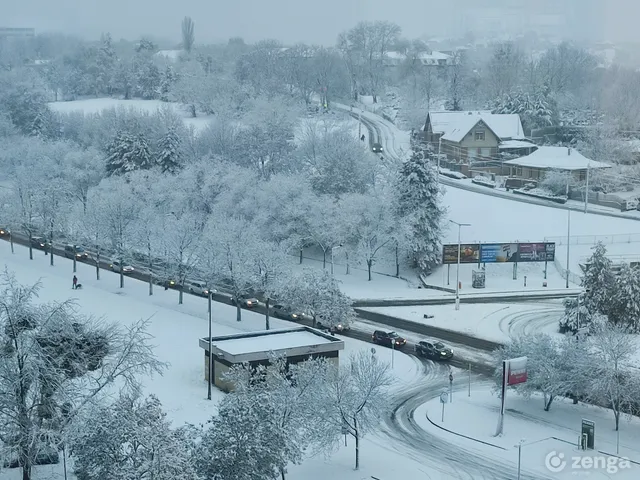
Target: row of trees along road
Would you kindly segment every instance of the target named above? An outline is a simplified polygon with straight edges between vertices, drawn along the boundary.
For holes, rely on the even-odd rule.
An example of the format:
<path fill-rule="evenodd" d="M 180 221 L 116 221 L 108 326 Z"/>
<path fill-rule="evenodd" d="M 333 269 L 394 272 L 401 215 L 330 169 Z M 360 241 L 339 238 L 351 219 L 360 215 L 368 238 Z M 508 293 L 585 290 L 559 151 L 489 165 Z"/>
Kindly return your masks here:
<path fill-rule="evenodd" d="M 612 409 L 616 431 L 620 426 L 621 415 L 638 415 L 640 408 L 638 401 L 640 394 L 640 376 L 636 367 L 637 359 L 636 337 L 621 326 L 600 323 L 594 326 L 590 336 L 575 337 L 570 335 L 561 339 L 545 334 L 524 335 L 513 340 L 506 346 L 496 351 L 495 358 L 496 371 L 495 378 L 498 389 L 502 379 L 502 360 L 524 356 L 528 357 L 527 368 L 527 382 L 513 387 L 517 393 L 527 396 L 542 393 L 544 411 L 550 410 L 554 398 L 571 395 L 575 402 L 580 400 Z"/>

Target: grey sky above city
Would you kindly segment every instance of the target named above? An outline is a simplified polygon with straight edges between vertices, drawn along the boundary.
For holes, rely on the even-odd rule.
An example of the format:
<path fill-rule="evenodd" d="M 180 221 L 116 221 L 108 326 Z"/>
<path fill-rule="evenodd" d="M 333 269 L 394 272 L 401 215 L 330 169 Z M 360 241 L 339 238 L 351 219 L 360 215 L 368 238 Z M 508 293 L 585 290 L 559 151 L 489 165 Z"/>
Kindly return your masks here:
<path fill-rule="evenodd" d="M 0 0 L 0 27 L 34 27 L 37 32 L 56 31 L 97 39 L 102 32 L 110 32 L 114 38 L 137 39 L 143 34 L 178 42 L 181 18 L 189 15 L 195 20 L 197 42 L 209 42 L 222 40 L 239 35 L 249 42 L 275 37 L 285 43 L 299 42 L 333 44 L 338 34 L 362 20 L 387 20 L 398 23 L 407 37 L 460 35 L 466 30 L 484 30 L 498 34 L 505 33 L 505 24 L 514 30 L 525 28 L 566 31 L 568 37 L 595 37 L 599 40 L 624 41 L 640 40 L 636 19 L 640 13 L 640 2 L 633 0 L 488 0 L 235 0 L 223 2 L 219 0 L 112 0 L 104 2 L 81 0 L 26 0 L 22 1 Z"/>

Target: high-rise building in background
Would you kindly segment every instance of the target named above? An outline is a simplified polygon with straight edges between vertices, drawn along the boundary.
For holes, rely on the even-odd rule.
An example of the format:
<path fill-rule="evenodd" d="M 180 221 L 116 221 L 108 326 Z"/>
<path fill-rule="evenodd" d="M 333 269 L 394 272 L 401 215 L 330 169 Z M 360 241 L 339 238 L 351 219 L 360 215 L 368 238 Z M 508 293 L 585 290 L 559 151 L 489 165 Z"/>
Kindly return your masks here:
<path fill-rule="evenodd" d="M 35 28 L 20 28 L 4 27 L 0 27 L 0 38 L 6 38 L 10 37 L 19 38 L 26 38 L 35 36 Z"/>

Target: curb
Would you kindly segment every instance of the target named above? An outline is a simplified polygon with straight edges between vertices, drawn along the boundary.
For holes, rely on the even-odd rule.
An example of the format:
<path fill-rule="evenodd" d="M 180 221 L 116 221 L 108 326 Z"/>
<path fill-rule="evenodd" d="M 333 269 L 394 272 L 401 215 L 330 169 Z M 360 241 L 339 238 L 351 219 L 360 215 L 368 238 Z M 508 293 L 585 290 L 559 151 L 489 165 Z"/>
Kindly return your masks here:
<path fill-rule="evenodd" d="M 443 427 L 433 422 L 430 418 L 427 409 L 426 415 L 426 419 L 434 426 L 442 430 L 457 436 L 489 446 L 505 451 L 509 449 L 487 442 L 462 434 L 453 431 Z"/>

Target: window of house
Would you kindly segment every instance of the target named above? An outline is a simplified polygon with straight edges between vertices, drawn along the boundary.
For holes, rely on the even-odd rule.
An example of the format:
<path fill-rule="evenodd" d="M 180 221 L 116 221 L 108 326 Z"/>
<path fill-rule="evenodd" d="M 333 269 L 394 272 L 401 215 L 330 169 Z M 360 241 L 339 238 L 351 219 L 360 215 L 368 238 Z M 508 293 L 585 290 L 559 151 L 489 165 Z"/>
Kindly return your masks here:
<path fill-rule="evenodd" d="M 480 150 L 480 154 L 483 158 L 487 159 L 491 157 L 491 148 L 481 148 Z"/>
<path fill-rule="evenodd" d="M 467 156 L 469 161 L 473 161 L 473 160 L 477 159 L 478 151 L 478 149 L 474 148 L 468 148 L 467 152 Z"/>
<path fill-rule="evenodd" d="M 475 140 L 477 141 L 481 140 L 481 141 L 485 140 L 485 131 L 483 130 L 476 130 L 475 133 Z"/>

